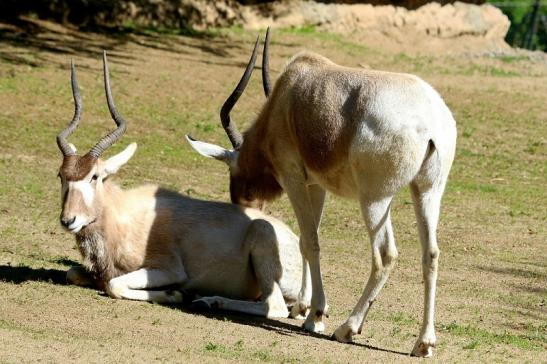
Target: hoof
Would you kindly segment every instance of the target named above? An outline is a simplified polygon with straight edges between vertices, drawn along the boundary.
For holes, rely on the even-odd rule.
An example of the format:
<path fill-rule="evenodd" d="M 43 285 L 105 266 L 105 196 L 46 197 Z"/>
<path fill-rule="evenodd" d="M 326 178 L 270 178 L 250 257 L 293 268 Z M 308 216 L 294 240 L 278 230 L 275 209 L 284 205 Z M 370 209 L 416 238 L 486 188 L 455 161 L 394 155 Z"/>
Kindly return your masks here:
<path fill-rule="evenodd" d="M 282 307 L 277 309 L 269 310 L 267 314 L 266 315 L 267 318 L 286 318 L 290 316 L 289 312 L 286 307 Z"/>
<path fill-rule="evenodd" d="M 411 356 L 427 358 L 432 357 L 433 353 L 433 347 L 436 347 L 435 346 L 434 342 L 430 342 L 418 341 L 414 347 L 414 348 L 411 353 Z"/>
<path fill-rule="evenodd" d="M 215 298 L 211 297 L 204 297 L 193 301 L 191 305 L 191 309 L 198 311 L 207 311 L 213 309 L 218 309 L 220 305 L 218 301 Z"/>
<path fill-rule="evenodd" d="M 308 317 L 304 323 L 303 326 L 304 330 L 314 333 L 323 333 L 325 329 L 325 326 L 323 322 L 319 321 L 309 320 L 310 316 L 308 314 Z"/>
<path fill-rule="evenodd" d="M 291 308 L 289 317 L 294 319 L 303 320 L 305 319 L 307 315 L 309 310 L 308 310 L 307 306 L 298 303 L 291 307 Z"/>
<path fill-rule="evenodd" d="M 333 339 L 339 342 L 344 343 L 351 343 L 353 342 L 352 338 L 355 333 L 348 327 L 344 325 L 343 325 L 336 329 L 332 336 Z"/>

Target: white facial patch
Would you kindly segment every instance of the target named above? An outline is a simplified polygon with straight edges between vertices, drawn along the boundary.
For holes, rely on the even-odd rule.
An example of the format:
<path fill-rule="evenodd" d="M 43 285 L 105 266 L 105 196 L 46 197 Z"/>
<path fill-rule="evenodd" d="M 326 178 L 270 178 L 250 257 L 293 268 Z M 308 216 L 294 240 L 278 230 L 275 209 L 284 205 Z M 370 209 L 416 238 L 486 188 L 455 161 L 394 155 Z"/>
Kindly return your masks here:
<path fill-rule="evenodd" d="M 94 190 L 90 182 L 84 181 L 77 181 L 75 182 L 69 182 L 69 188 L 73 190 L 78 191 L 82 194 L 82 198 L 85 204 L 88 208 L 91 208 L 93 203 L 94 197 Z"/>
<path fill-rule="evenodd" d="M 85 226 L 87 225 L 87 219 L 81 216 L 77 215 L 75 218 L 74 222 L 67 227 L 71 232 L 76 234 L 77 233 Z"/>

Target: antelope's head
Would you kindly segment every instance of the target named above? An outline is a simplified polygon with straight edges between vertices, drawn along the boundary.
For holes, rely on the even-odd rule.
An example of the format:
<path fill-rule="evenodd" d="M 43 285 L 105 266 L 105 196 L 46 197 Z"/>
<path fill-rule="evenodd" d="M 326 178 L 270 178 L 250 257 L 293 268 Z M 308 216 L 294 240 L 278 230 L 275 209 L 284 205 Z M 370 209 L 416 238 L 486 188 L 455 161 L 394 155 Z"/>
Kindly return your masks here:
<path fill-rule="evenodd" d="M 136 149 L 136 144 L 132 143 L 122 152 L 106 160 L 100 159 L 101 154 L 121 137 L 126 129 L 126 123 L 116 110 L 111 93 L 106 52 L 103 52 L 103 63 L 104 79 L 107 101 L 110 113 L 117 126 L 117 128 L 105 136 L 87 153 L 81 156 L 77 155 L 75 146 L 65 140 L 77 127 L 80 122 L 82 110 L 82 103 L 79 90 L 74 63 L 71 61 L 71 80 L 75 109 L 74 117 L 67 127 L 57 136 L 57 144 L 63 155 L 63 161 L 58 174 L 61 182 L 62 211 L 60 217 L 61 224 L 72 233 L 78 233 L 98 220 L 102 211 L 103 195 L 103 183 L 108 176 L 113 174 L 132 157 Z"/>
<path fill-rule="evenodd" d="M 203 156 L 215 158 L 227 164 L 230 172 L 230 195 L 232 203 L 248 207 L 263 209 L 265 202 L 271 200 L 280 195 L 282 190 L 276 179 L 270 166 L 259 147 L 261 141 L 257 140 L 245 142 L 244 137 L 230 117 L 230 112 L 245 89 L 251 76 L 257 57 L 259 41 L 259 36 L 255 43 L 252 55 L 242 77 L 232 93 L 222 106 L 220 113 L 221 122 L 234 149 L 226 149 L 220 146 L 196 140 L 187 134 L 186 139 L 195 150 Z M 264 92 L 267 98 L 271 92 L 271 86 L 269 74 L 269 48 L 270 28 L 267 29 L 264 45 L 262 64 L 262 75 Z"/>

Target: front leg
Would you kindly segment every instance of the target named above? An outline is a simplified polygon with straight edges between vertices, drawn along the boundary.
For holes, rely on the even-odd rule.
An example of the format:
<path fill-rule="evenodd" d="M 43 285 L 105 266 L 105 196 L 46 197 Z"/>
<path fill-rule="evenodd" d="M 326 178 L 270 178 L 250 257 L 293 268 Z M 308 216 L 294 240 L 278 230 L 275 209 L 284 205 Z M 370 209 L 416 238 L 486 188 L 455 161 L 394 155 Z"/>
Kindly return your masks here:
<path fill-rule="evenodd" d="M 307 331 L 314 332 L 324 332 L 324 327 L 323 317 L 327 315 L 328 306 L 326 300 L 324 292 L 320 267 L 320 249 L 318 239 L 318 230 L 322 212 L 325 196 L 325 191 L 320 187 L 316 185 L 310 186 L 306 185 L 305 179 L 294 179 L 294 174 L 292 179 L 283 180 L 282 184 L 290 200 L 296 215 L 301 233 L 300 242 L 300 247 L 304 258 L 308 261 L 311 275 L 312 289 L 311 308 L 303 326 Z"/>
<path fill-rule="evenodd" d="M 302 277 L 301 288 L 296 302 L 291 308 L 289 317 L 297 319 L 305 319 L 308 313 L 310 306 L 312 290 L 312 286 L 310 272 L 309 264 L 303 255 L 302 258 Z"/>
<path fill-rule="evenodd" d="M 182 292 L 174 290 L 147 290 L 147 289 L 160 287 L 182 283 L 187 277 L 185 273 L 177 273 L 156 269 L 142 268 L 136 271 L 111 279 L 106 287 L 106 291 L 112 298 L 123 298 L 133 300 L 139 300 L 162 303 L 181 303 L 183 300 Z"/>
<path fill-rule="evenodd" d="M 67 283 L 83 287 L 95 287 L 95 281 L 92 274 L 82 266 L 73 266 L 67 271 L 66 276 Z"/>

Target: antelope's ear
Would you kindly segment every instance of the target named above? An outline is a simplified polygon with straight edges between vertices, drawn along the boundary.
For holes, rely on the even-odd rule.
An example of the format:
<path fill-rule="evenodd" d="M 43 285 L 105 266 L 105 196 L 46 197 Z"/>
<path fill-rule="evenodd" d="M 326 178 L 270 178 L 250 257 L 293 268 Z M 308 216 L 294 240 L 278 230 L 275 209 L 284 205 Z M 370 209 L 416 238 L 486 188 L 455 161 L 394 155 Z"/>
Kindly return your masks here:
<path fill-rule="evenodd" d="M 186 139 L 191 146 L 200 154 L 206 157 L 214 158 L 218 160 L 223 161 L 231 167 L 234 165 L 237 159 L 238 152 L 233 150 L 229 150 L 219 146 L 212 144 L 204 142 L 199 141 L 194 139 L 190 136 L 186 134 Z"/>
<path fill-rule="evenodd" d="M 74 153 L 78 152 L 77 151 L 77 149 L 74 144 L 70 143 L 68 143 L 69 146 L 73 152 Z"/>
<path fill-rule="evenodd" d="M 132 143 L 123 150 L 123 151 L 111 157 L 103 163 L 103 173 L 107 176 L 116 173 L 123 165 L 127 163 L 134 154 L 137 148 L 137 143 Z"/>

